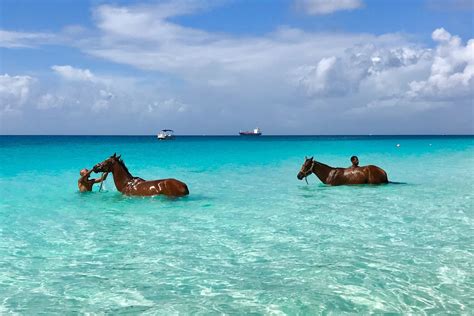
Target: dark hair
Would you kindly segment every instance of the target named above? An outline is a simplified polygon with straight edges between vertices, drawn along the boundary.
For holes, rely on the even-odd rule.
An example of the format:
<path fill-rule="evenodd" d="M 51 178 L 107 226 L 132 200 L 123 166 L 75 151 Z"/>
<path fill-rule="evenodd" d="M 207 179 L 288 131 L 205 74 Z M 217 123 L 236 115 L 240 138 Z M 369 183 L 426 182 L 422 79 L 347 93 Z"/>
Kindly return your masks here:
<path fill-rule="evenodd" d="M 122 159 L 121 159 L 114 157 L 118 163 L 122 166 L 126 173 L 131 177 L 133 177 L 126 166 Z"/>

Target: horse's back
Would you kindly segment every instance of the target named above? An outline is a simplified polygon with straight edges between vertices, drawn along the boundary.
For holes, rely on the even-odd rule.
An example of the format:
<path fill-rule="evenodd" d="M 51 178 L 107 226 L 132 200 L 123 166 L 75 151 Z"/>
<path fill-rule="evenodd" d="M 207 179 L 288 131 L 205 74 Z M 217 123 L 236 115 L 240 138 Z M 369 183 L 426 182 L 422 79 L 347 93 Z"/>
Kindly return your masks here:
<path fill-rule="evenodd" d="M 184 196 L 189 194 L 189 190 L 187 185 L 183 182 L 179 180 L 172 178 L 168 178 L 166 179 L 156 180 L 156 182 L 163 184 L 165 189 L 163 190 L 163 194 L 170 196 Z"/>
<path fill-rule="evenodd" d="M 179 196 L 184 196 L 189 194 L 189 190 L 187 185 L 183 182 L 179 180 L 172 178 L 166 180 L 169 181 L 176 187 L 177 191 L 179 194 Z"/>
<path fill-rule="evenodd" d="M 388 177 L 386 171 L 381 168 L 377 166 L 373 165 L 367 165 L 366 168 L 368 168 L 369 172 L 369 182 L 373 184 L 384 183 L 388 183 Z"/>
<path fill-rule="evenodd" d="M 189 194 L 189 190 L 186 184 L 179 180 L 171 178 L 166 179 L 150 180 L 141 182 L 137 185 L 135 189 L 128 192 L 128 195 L 149 196 L 160 195 L 164 195 L 174 197 L 184 196 Z"/>

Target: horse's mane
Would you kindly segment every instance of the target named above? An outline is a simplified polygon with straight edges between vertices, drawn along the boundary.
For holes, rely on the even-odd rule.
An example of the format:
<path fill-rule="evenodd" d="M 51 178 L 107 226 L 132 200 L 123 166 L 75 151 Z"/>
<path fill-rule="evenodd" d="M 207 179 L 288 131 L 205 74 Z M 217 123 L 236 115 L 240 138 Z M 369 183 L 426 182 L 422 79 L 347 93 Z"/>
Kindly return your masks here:
<path fill-rule="evenodd" d="M 313 161 L 318 164 L 326 167 L 332 169 L 336 169 L 336 168 L 323 163 L 315 160 Z"/>
<path fill-rule="evenodd" d="M 133 177 L 126 166 L 123 160 L 121 159 L 116 159 L 119 164 L 120 164 L 127 174 L 131 177 Z"/>

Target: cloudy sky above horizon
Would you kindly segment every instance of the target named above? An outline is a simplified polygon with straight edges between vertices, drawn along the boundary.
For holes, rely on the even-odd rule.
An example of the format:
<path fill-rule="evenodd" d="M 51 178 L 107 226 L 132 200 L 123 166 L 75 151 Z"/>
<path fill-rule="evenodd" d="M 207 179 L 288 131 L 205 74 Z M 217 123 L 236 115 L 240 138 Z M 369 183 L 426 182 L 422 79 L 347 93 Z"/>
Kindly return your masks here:
<path fill-rule="evenodd" d="M 162 128 L 174 128 L 178 134 L 236 134 L 239 130 L 260 127 L 267 134 L 474 134 L 474 0 L 422 0 L 418 1 L 360 0 L 292 0 L 282 1 L 216 0 L 142 1 L 2 0 L 0 4 L 0 134 L 154 134 Z"/>

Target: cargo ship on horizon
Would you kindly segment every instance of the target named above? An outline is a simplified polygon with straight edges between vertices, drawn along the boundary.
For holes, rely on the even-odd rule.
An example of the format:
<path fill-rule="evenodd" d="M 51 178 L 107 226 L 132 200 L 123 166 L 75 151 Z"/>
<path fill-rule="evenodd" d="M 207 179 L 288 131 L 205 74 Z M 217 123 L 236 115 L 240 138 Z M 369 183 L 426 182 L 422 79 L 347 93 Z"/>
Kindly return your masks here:
<path fill-rule="evenodd" d="M 241 136 L 261 136 L 262 134 L 261 130 L 257 127 L 251 131 L 240 131 L 239 134 Z"/>

